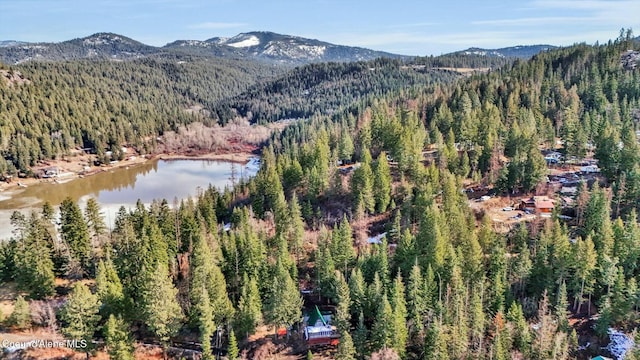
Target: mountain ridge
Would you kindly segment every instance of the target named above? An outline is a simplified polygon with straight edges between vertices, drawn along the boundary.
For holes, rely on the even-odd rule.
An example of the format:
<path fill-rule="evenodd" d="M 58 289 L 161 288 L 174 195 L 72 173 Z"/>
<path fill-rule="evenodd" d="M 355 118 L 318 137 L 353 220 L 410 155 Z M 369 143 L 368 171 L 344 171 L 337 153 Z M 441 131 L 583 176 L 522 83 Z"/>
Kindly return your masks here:
<path fill-rule="evenodd" d="M 397 58 L 411 58 L 408 56 L 395 54 L 363 48 L 334 44 L 313 39 L 264 31 L 254 31 L 239 34 L 229 38 L 215 37 L 205 40 L 177 40 L 160 47 L 148 45 L 125 36 L 108 32 L 100 32 L 88 36 L 55 43 L 38 42 L 32 43 L 10 40 L 0 42 L 0 61 L 11 64 L 34 60 L 53 61 L 60 61 L 97 58 L 102 59 L 126 60 L 150 56 L 158 56 L 175 54 L 225 57 L 295 65 L 319 62 L 346 62 L 371 60 L 382 57 Z"/>
<path fill-rule="evenodd" d="M 454 55 L 476 55 L 494 57 L 506 57 L 529 58 L 541 52 L 556 49 L 559 47 L 557 46 L 546 44 L 536 44 L 532 45 L 518 45 L 507 47 L 492 49 L 473 47 L 451 53 Z"/>

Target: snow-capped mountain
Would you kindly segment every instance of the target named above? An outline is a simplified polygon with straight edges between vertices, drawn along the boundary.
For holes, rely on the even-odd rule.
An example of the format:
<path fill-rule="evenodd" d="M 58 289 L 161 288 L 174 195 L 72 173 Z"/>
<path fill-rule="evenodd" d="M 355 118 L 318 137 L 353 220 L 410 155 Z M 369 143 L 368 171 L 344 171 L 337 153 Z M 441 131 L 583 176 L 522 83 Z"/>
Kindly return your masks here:
<path fill-rule="evenodd" d="M 261 31 L 255 32 L 242 33 L 232 37 L 215 37 L 205 41 L 209 46 L 197 42 L 194 47 L 187 41 L 180 41 L 169 44 L 163 48 L 179 48 L 183 51 L 189 50 L 200 53 L 205 49 L 217 54 L 223 53 L 230 56 L 282 63 L 301 64 L 305 63 L 334 61 L 343 62 L 369 60 L 381 57 L 391 57 L 396 58 L 404 56 L 362 48 L 337 45 L 313 39 Z"/>
<path fill-rule="evenodd" d="M 215 37 L 204 41 L 198 40 L 178 40 L 161 47 L 150 46 L 121 35 L 110 33 L 98 33 L 90 36 L 57 43 L 28 43 L 13 41 L 0 42 L 0 61 L 11 64 L 34 60 L 57 61 L 80 59 L 110 59 L 119 60 L 134 59 L 152 55 L 159 56 L 191 55 L 224 57 L 234 59 L 245 59 L 296 65 L 309 63 L 330 61 L 345 62 L 375 59 L 381 57 L 390 57 L 397 58 L 402 56 L 363 48 L 343 46 L 311 39 L 268 32 L 249 32 L 230 37 Z"/>

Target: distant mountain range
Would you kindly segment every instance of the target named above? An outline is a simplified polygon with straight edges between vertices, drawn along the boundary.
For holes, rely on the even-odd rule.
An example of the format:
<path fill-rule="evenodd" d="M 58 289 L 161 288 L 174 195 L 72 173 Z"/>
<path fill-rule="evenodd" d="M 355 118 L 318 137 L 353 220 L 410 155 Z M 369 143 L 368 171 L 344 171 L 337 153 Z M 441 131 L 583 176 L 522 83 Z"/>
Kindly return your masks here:
<path fill-rule="evenodd" d="M 98 33 L 87 37 L 56 43 L 28 43 L 10 40 L 0 42 L 0 61 L 11 64 L 34 60 L 55 61 L 81 59 L 109 59 L 124 60 L 152 56 L 173 55 L 178 54 L 226 57 L 297 65 L 318 62 L 344 62 L 370 60 L 382 57 L 395 58 L 410 58 L 405 56 L 356 47 L 337 45 L 317 40 L 268 32 L 247 32 L 228 38 L 215 37 L 205 41 L 191 40 L 179 40 L 160 47 L 150 46 L 121 35 L 110 33 Z"/>
<path fill-rule="evenodd" d="M 496 49 L 487 49 L 474 47 L 452 53 L 455 55 L 476 55 L 494 57 L 506 57 L 529 58 L 541 52 L 556 49 L 558 46 L 548 45 L 520 45 L 516 46 Z"/>
<path fill-rule="evenodd" d="M 364 48 L 339 45 L 312 39 L 263 31 L 240 33 L 230 38 L 216 37 L 204 41 L 196 40 L 178 40 L 161 47 L 150 46 L 121 35 L 110 33 L 98 33 L 85 37 L 57 43 L 32 43 L 10 40 L 0 41 L 0 61 L 10 64 L 15 64 L 32 60 L 57 61 L 84 59 L 106 59 L 123 60 L 154 56 L 191 55 L 223 57 L 233 59 L 242 59 L 293 65 L 323 62 L 338 62 L 365 61 L 382 57 L 408 59 L 413 57 L 372 50 Z M 497 49 L 471 48 L 449 54 L 450 55 L 469 55 L 512 58 L 528 58 L 540 52 L 557 48 L 551 45 L 524 45 Z"/>

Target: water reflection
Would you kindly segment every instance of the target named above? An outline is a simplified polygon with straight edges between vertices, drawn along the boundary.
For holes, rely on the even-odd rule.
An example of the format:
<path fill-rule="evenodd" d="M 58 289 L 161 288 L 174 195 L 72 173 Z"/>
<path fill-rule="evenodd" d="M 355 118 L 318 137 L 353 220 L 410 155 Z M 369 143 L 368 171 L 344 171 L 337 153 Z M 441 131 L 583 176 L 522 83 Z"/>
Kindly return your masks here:
<path fill-rule="evenodd" d="M 60 204 L 64 198 L 69 197 L 83 205 L 89 197 L 95 197 L 102 206 L 106 220 L 114 220 L 116 210 L 122 205 L 126 207 L 133 206 L 138 199 L 148 205 L 155 199 L 167 198 L 171 204 L 174 198 L 183 199 L 196 194 L 198 188 L 205 188 L 212 185 L 221 189 L 231 184 L 232 167 L 235 167 L 235 178 L 254 176 L 257 170 L 256 161 L 252 161 L 246 166 L 223 161 L 193 160 L 157 160 L 134 166 L 107 171 L 83 178 L 61 183 L 47 183 L 39 184 L 7 194 L 3 194 L 4 198 L 0 198 L 0 239 L 5 239 L 11 235 L 9 220 L 11 214 L 15 209 L 28 213 L 31 209 L 39 208 L 46 200 L 55 206 Z"/>

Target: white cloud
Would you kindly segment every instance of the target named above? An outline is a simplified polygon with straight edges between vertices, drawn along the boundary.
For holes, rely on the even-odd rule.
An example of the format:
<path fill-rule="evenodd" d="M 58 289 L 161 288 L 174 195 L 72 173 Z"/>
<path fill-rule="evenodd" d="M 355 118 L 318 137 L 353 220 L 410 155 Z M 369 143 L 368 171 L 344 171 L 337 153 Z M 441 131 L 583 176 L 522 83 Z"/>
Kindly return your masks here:
<path fill-rule="evenodd" d="M 227 29 L 243 27 L 247 26 L 249 24 L 243 23 L 239 23 L 219 22 L 203 22 L 205 23 L 194 24 L 189 26 L 189 28 L 194 29 Z"/>

